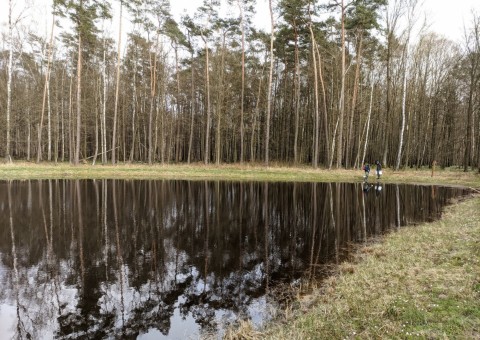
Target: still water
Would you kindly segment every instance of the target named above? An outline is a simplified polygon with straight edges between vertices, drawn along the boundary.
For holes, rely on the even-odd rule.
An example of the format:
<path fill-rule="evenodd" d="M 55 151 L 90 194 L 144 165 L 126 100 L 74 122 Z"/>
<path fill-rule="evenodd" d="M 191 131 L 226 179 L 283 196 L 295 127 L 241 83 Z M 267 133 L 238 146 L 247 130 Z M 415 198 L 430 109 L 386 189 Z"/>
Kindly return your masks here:
<path fill-rule="evenodd" d="M 225 324 L 246 317 L 258 325 L 270 318 L 275 307 L 284 297 L 282 286 L 294 286 L 305 279 L 321 279 L 328 267 L 345 259 L 354 244 L 396 228 L 438 218 L 444 205 L 452 198 L 467 193 L 462 189 L 428 186 L 370 184 L 367 188 L 362 183 L 297 183 L 83 180 L 45 180 L 0 182 L 0 338 L 69 339 L 137 338 L 142 339 L 194 339 L 207 334 L 220 334 Z"/>

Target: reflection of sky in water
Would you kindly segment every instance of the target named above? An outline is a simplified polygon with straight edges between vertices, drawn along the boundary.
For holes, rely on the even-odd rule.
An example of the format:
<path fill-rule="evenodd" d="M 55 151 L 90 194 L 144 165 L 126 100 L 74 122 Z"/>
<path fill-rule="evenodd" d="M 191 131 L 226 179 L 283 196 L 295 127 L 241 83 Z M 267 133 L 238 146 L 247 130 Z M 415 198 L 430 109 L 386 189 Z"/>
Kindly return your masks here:
<path fill-rule="evenodd" d="M 185 301 L 184 297 L 180 297 L 176 305 L 173 316 L 171 318 L 171 326 L 168 334 L 164 335 L 156 329 L 152 328 L 147 332 L 139 335 L 136 339 L 143 340 L 169 339 L 173 340 L 194 339 L 200 338 L 200 328 L 193 317 L 189 314 L 185 317 L 181 315 L 178 306 L 179 303 L 184 303 Z"/>
<path fill-rule="evenodd" d="M 19 286 L 14 275 L 8 205 L 5 201 L 6 184 L 0 181 L 0 225 L 7 226 L 0 231 L 0 340 L 21 337 L 29 333 L 34 339 L 73 338 L 79 337 L 114 338 L 137 335 L 139 339 L 197 339 L 205 334 L 221 336 L 228 325 L 247 317 L 257 327 L 275 316 L 278 295 L 265 293 L 277 284 L 298 285 L 301 277 L 310 270 L 326 263 L 348 244 L 385 231 L 393 225 L 404 225 L 436 216 L 449 197 L 463 192 L 431 187 L 374 185 L 378 195 L 362 195 L 362 184 L 292 183 L 270 183 L 266 192 L 264 183 L 222 183 L 169 181 L 159 182 L 117 182 L 117 188 L 112 190 L 112 181 L 83 181 L 79 197 L 71 181 L 40 182 L 12 182 L 15 195 L 12 204 Z M 23 334 L 18 337 L 17 295 Z M 78 197 L 83 198 L 81 207 L 83 222 L 79 223 Z M 26 188 L 32 200 L 32 206 L 25 205 Z M 108 202 L 104 209 L 103 188 L 108 195 Z M 117 216 L 112 207 L 114 194 L 116 198 Z"/>
<path fill-rule="evenodd" d="M 14 338 L 16 323 L 16 306 L 5 304 L 0 304 L 0 336 L 4 339 L 12 339 Z"/>

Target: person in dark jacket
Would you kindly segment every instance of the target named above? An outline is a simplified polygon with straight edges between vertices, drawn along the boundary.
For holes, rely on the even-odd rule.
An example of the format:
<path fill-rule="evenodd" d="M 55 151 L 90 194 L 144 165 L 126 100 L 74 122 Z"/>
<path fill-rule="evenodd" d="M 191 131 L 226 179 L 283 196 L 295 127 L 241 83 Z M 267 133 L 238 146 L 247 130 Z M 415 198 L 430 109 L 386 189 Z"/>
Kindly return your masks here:
<path fill-rule="evenodd" d="M 375 162 L 376 166 L 376 171 L 377 179 L 381 179 L 380 178 L 382 174 L 382 168 L 381 164 L 378 160 Z"/>
<path fill-rule="evenodd" d="M 365 173 L 364 180 L 367 181 L 368 179 L 368 178 L 370 171 L 370 165 L 368 163 L 364 163 L 366 164 L 363 167 L 363 169 Z"/>

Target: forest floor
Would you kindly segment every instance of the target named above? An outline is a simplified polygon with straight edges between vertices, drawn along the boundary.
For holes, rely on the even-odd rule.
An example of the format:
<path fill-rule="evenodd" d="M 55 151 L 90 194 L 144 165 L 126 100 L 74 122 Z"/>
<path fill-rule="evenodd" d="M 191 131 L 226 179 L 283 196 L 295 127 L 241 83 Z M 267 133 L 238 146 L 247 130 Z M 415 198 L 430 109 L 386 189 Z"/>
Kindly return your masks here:
<path fill-rule="evenodd" d="M 458 201 L 446 208 L 441 220 L 412 227 L 406 227 L 359 247 L 352 260 L 341 264 L 328 279 L 307 294 L 299 294 L 296 302 L 275 321 L 261 329 L 254 329 L 250 323 L 241 323 L 239 327 L 228 331 L 224 338 L 231 339 L 321 339 L 445 338 L 480 339 L 480 229 L 480 176 L 477 171 L 463 172 L 461 168 L 437 169 L 432 177 L 431 169 L 411 169 L 396 171 L 384 169 L 382 183 L 408 183 L 448 185 L 470 187 L 474 193 L 469 198 Z M 232 180 L 325 182 L 329 181 L 362 182 L 363 170 L 331 170 L 273 165 L 267 168 L 261 165 L 223 165 L 219 166 L 198 164 L 188 165 L 84 165 L 74 166 L 63 164 L 15 162 L 0 165 L 0 180 L 13 179 L 88 179 L 92 178 L 141 179 Z M 371 180 L 376 181 L 372 171 Z"/>

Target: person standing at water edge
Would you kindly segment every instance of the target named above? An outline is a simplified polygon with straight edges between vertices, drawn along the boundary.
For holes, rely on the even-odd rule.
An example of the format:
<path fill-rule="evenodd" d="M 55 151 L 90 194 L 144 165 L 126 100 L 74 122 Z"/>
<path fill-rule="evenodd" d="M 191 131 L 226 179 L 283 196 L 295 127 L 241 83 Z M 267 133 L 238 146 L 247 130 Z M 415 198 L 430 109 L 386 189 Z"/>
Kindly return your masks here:
<path fill-rule="evenodd" d="M 364 179 L 367 180 L 368 180 L 368 178 L 370 171 L 370 165 L 367 163 L 366 163 L 363 168 L 363 169 L 365 173 Z"/>
<path fill-rule="evenodd" d="M 382 174 L 382 167 L 379 161 L 378 160 L 374 163 L 376 164 L 376 169 L 377 179 L 380 179 L 380 177 Z"/>

